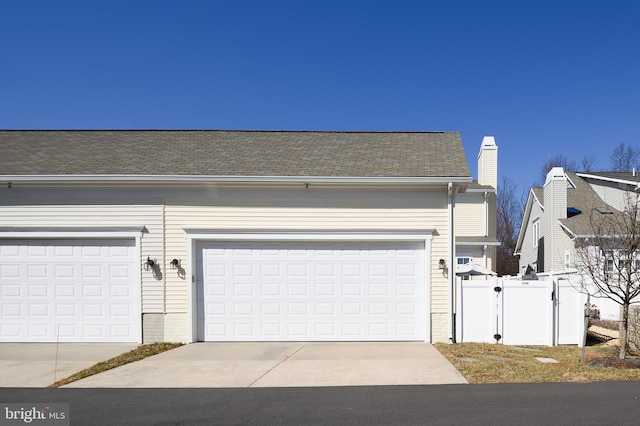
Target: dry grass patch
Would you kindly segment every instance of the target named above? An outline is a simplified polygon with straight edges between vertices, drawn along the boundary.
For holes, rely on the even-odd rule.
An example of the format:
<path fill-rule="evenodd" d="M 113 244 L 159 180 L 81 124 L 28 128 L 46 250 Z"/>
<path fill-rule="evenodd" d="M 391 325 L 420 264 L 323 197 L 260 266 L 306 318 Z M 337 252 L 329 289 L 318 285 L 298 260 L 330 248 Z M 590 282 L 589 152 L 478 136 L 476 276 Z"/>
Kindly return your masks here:
<path fill-rule="evenodd" d="M 471 383 L 518 383 L 563 382 L 620 381 L 640 380 L 640 369 L 634 359 L 623 363 L 613 362 L 619 351 L 618 347 L 601 345 L 585 347 L 585 364 L 580 363 L 580 349 L 576 346 L 557 346 L 553 347 L 533 346 L 509 346 L 498 344 L 469 343 L 449 344 L 438 343 L 434 345 L 460 372 Z M 542 363 L 535 358 L 552 358 L 559 363 Z M 502 358 L 497 361 L 496 356 Z"/>
<path fill-rule="evenodd" d="M 162 343 L 157 343 L 141 345 L 134 349 L 118 356 L 94 365 L 62 380 L 58 381 L 49 387 L 59 387 L 78 380 L 139 360 L 182 346 L 182 343 Z"/>

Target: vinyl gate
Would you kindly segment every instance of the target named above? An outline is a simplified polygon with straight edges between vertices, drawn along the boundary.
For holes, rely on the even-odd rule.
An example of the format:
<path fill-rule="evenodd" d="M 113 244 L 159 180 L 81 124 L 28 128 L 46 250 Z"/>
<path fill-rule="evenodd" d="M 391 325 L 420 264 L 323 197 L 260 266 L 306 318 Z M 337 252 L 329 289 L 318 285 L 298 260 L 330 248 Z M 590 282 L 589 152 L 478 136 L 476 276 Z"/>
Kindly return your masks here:
<path fill-rule="evenodd" d="M 501 343 L 511 345 L 532 345 L 581 344 L 584 324 L 584 305 L 586 301 L 586 295 L 579 293 L 565 280 L 543 280 L 525 281 L 514 279 L 495 278 L 485 281 L 457 280 L 456 317 L 456 342 L 478 342 Z"/>

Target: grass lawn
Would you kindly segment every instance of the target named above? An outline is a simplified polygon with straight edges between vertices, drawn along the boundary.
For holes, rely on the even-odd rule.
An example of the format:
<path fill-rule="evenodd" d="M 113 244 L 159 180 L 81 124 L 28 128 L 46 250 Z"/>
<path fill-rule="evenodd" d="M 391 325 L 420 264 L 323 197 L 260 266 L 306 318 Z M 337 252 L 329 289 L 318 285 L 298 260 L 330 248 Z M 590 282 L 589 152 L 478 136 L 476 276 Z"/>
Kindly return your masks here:
<path fill-rule="evenodd" d="M 133 362 L 173 349 L 183 345 L 180 343 L 154 343 L 141 345 L 130 351 L 108 360 L 94 365 L 62 380 L 58 381 L 49 387 L 59 387 L 67 384 L 102 372 L 111 369 Z"/>
<path fill-rule="evenodd" d="M 589 346 L 585 348 L 585 365 L 580 362 L 581 349 L 576 346 L 557 346 L 553 347 L 537 346 L 508 346 L 500 344 L 468 343 L 448 344 L 438 343 L 434 345 L 461 373 L 470 383 L 516 383 L 618 381 L 640 380 L 640 361 L 632 357 L 621 363 L 617 358 L 620 347 L 601 345 Z M 556 363 L 544 363 L 535 358 L 550 358 L 559 362 Z"/>

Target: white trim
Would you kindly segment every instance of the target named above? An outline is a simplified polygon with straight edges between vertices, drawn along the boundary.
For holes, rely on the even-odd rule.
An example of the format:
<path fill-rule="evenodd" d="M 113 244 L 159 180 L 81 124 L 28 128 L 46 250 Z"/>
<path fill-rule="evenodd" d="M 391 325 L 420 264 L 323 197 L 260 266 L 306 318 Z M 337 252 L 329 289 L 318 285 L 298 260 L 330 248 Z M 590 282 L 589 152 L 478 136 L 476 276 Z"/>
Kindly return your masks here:
<path fill-rule="evenodd" d="M 181 183 L 209 183 L 216 182 L 243 183 L 271 183 L 275 182 L 288 183 L 350 183 L 421 184 L 469 183 L 473 181 L 472 177 L 448 177 L 444 176 L 414 177 L 372 177 L 330 176 L 227 176 L 205 175 L 0 175 L 0 180 L 13 183 L 20 182 L 48 183 L 63 182 L 94 182 L 98 181 L 121 182 L 164 183 L 170 182 Z"/>
<path fill-rule="evenodd" d="M 145 229 L 134 227 L 115 227 L 111 228 L 107 227 L 50 227 L 0 227 L 0 239 L 65 239 L 88 238 L 92 239 L 99 238 L 109 239 L 122 238 L 140 238 Z"/>
<path fill-rule="evenodd" d="M 501 242 L 497 241 L 462 241 L 464 242 L 457 241 L 455 246 L 462 246 L 460 247 L 471 246 L 494 246 L 496 247 L 501 245 Z"/>
<path fill-rule="evenodd" d="M 431 284 L 431 247 L 430 243 L 433 237 L 434 229 L 408 230 L 342 231 L 294 230 L 274 230 L 270 232 L 266 230 L 243 230 L 199 229 L 183 228 L 186 234 L 189 270 L 191 271 L 191 283 L 187 288 L 187 326 L 189 343 L 197 342 L 197 311 L 196 288 L 197 278 L 196 251 L 197 243 L 205 241 L 328 241 L 348 242 L 369 241 L 424 241 L 425 270 L 424 281 L 427 313 L 425 315 L 425 342 L 429 343 L 431 339 L 431 306 L 430 302 Z"/>
<path fill-rule="evenodd" d="M 587 173 L 576 173 L 579 177 L 597 180 L 612 182 L 617 183 L 621 183 L 627 185 L 639 187 L 640 186 L 640 182 L 635 181 L 627 179 L 624 179 L 595 175 Z"/>
<path fill-rule="evenodd" d="M 108 239 L 131 238 L 138 238 L 142 233 L 128 232 L 49 232 L 4 232 L 0 231 L 0 239 L 95 239 L 99 238 Z"/>
<path fill-rule="evenodd" d="M 414 241 L 431 240 L 435 229 L 405 230 L 395 230 L 339 231 L 333 230 L 319 231 L 297 230 L 270 230 L 244 229 L 238 230 L 182 228 L 187 235 L 187 239 L 206 240 L 249 241 L 273 240 L 280 241 L 393 241 Z"/>

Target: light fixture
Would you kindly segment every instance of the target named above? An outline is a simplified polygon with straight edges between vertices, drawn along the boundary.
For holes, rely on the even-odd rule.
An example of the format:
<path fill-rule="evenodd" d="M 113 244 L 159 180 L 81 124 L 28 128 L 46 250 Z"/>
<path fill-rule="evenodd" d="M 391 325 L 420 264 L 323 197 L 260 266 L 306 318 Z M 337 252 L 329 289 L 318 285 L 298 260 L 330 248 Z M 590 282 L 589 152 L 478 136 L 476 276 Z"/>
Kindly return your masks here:
<path fill-rule="evenodd" d="M 438 268 L 441 269 L 446 269 L 446 263 L 444 259 L 440 259 L 438 263 Z"/>
<path fill-rule="evenodd" d="M 181 263 L 181 259 L 175 258 L 170 262 L 170 268 L 174 270 L 177 270 L 177 274 L 181 279 L 185 279 L 186 275 L 186 271 L 182 268 Z"/>
<path fill-rule="evenodd" d="M 145 263 L 143 264 L 144 266 L 145 271 L 153 270 L 155 268 L 157 261 L 156 259 L 151 259 L 148 255 L 148 257 Z"/>

